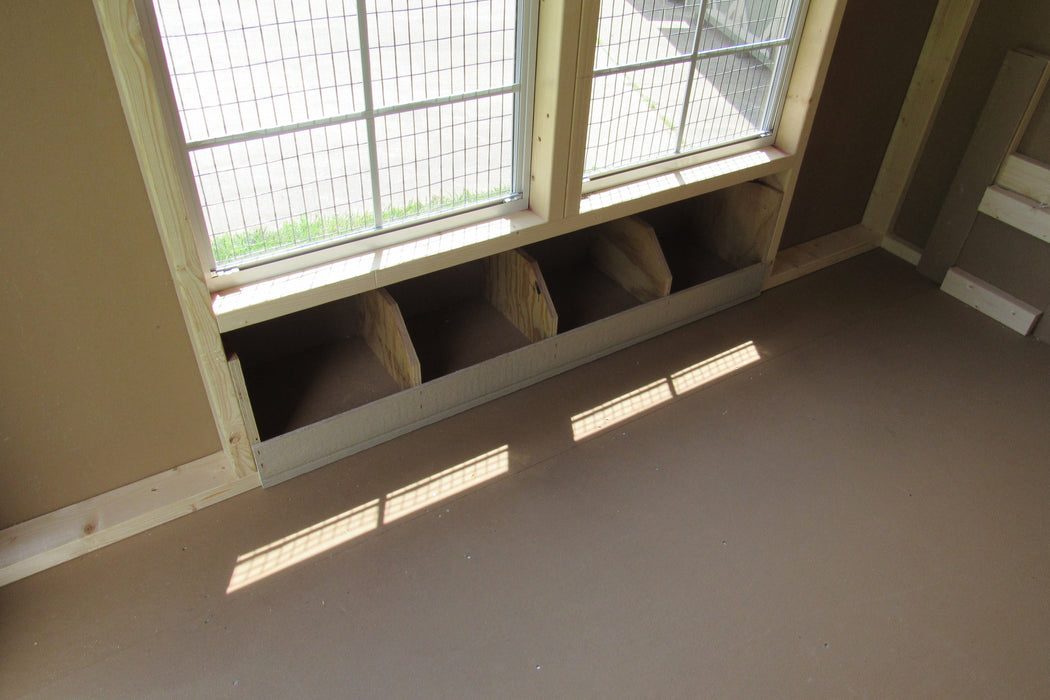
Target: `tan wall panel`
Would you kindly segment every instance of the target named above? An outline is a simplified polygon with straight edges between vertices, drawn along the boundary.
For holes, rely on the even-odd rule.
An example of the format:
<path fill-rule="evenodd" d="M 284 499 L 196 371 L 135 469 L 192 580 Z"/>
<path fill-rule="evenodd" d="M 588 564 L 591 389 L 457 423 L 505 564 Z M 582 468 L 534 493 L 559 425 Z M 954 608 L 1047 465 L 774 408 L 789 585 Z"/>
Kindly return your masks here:
<path fill-rule="evenodd" d="M 829 71 L 780 247 L 784 249 L 860 223 L 906 93 L 936 5 L 936 0 L 850 0 L 847 5 Z"/>
<path fill-rule="evenodd" d="M 220 445 L 160 245 L 91 3 L 38 0 L 0 4 L 0 232 L 0 462 L 0 528 L 16 523 L 217 451 Z"/>
<path fill-rule="evenodd" d="M 919 246 L 924 247 L 1000 67 L 1008 51 L 1017 48 L 1026 48 L 1050 55 L 1050 2 L 1026 0 L 982 0 L 924 151 L 919 160 L 914 179 L 905 197 L 895 232 L 898 236 Z M 1044 110 L 1033 120 L 1033 128 L 1045 134 L 1046 115 Z M 1038 148 L 1029 144 L 1027 150 L 1035 154 L 1046 154 L 1046 147 Z"/>

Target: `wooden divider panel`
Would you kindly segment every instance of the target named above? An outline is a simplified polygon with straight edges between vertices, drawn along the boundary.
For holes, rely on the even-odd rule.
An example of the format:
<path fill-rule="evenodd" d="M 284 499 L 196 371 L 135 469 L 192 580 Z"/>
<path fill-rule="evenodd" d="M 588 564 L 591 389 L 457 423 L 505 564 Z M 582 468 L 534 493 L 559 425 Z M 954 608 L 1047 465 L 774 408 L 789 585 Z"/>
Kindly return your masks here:
<path fill-rule="evenodd" d="M 612 221 L 596 227 L 590 251 L 594 265 L 611 279 L 615 281 L 642 303 L 664 297 L 670 293 L 672 278 L 654 229 L 645 221 L 633 216 Z"/>
<path fill-rule="evenodd" d="M 708 194 L 696 200 L 696 229 L 703 243 L 709 250 L 737 268 L 742 268 L 760 261 L 768 246 L 781 204 L 782 192 L 768 185 L 757 182 L 748 182 Z"/>
<path fill-rule="evenodd" d="M 385 289 L 367 291 L 354 297 L 361 336 L 400 387 L 405 389 L 422 384 L 422 374 L 419 360 L 400 310 L 396 302 Z"/>
<path fill-rule="evenodd" d="M 484 298 L 505 317 L 533 343 L 554 336 L 557 332 L 558 317 L 554 305 L 537 261 L 522 250 L 511 250 L 487 258 L 484 262 Z"/>
<path fill-rule="evenodd" d="M 246 427 L 250 443 L 255 444 L 259 443 L 261 439 L 248 392 L 241 361 L 237 353 L 232 353 L 227 360 L 236 395 Z"/>

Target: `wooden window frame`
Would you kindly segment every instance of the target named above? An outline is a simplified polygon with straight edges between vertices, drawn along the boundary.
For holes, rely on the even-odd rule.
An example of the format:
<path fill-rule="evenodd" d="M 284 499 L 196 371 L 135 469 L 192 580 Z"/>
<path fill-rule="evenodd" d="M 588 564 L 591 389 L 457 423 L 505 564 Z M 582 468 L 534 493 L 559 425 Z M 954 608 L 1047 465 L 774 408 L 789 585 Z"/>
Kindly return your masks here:
<path fill-rule="evenodd" d="M 775 256 L 846 0 L 810 0 L 774 142 L 758 150 L 694 165 L 672 164 L 665 172 L 583 196 L 584 143 L 600 0 L 541 0 L 538 27 L 529 209 L 499 219 L 362 252 L 340 251 L 346 256 L 296 271 L 215 293 L 209 288 L 197 244 L 193 193 L 189 192 L 185 160 L 178 157 L 177 114 L 159 86 L 155 50 L 144 38 L 135 0 L 93 0 L 120 96 L 177 293 L 219 433 L 238 476 L 256 470 L 249 440 L 223 349 L 220 332 L 292 312 L 652 208 L 763 177 L 783 192 L 783 201 L 762 261 L 769 266 Z"/>

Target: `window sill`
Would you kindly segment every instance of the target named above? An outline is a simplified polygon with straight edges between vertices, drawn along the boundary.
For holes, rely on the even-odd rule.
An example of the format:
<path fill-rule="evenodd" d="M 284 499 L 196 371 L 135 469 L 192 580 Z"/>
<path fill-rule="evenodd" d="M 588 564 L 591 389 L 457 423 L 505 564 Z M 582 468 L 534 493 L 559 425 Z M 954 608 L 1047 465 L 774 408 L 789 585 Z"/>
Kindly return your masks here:
<path fill-rule="evenodd" d="M 212 307 L 220 332 L 233 330 L 465 262 L 498 253 L 583 228 L 793 168 L 795 158 L 775 148 L 768 147 L 694 166 L 684 168 L 588 194 L 581 199 L 579 214 L 558 219 L 545 220 L 529 209 L 477 224 L 427 236 L 405 243 L 399 243 L 332 262 L 218 292 L 212 295 Z"/>

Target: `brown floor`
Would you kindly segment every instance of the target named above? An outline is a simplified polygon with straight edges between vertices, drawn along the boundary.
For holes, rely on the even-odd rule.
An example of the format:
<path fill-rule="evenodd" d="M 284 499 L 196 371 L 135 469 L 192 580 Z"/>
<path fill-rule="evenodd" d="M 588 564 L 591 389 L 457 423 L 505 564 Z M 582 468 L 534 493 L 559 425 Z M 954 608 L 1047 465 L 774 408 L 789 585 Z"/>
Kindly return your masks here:
<path fill-rule="evenodd" d="M 279 486 L 252 492 L 0 590 L 0 697 L 116 697 L 1048 697 L 1050 685 L 1050 346 L 1020 337 L 944 295 L 904 264 L 878 251 L 763 294 L 756 300 Z M 227 595 L 238 557 L 335 517 L 323 534 L 349 540 L 356 524 L 395 507 L 394 491 L 504 445 L 509 447 L 509 473 L 346 542 Z M 762 360 L 576 443 L 570 418 L 638 388 L 752 340 Z M 375 499 L 352 520 L 335 518 Z"/>

